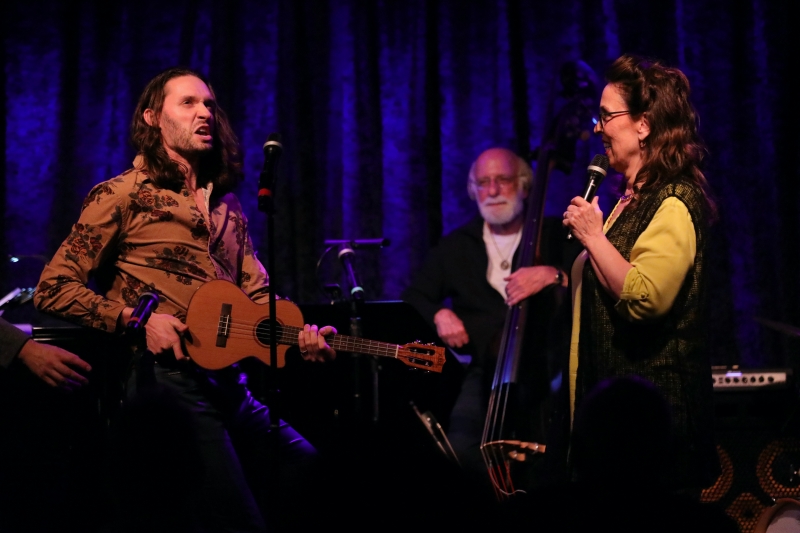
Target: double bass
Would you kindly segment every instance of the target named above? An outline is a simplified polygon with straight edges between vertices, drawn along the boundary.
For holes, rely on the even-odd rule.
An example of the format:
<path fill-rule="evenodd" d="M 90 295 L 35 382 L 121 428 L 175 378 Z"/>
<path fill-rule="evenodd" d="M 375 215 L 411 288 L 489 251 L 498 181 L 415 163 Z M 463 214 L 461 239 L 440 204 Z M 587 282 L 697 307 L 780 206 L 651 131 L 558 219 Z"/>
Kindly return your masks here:
<path fill-rule="evenodd" d="M 524 490 L 529 481 L 515 482 L 520 476 L 520 464 L 529 463 L 532 455 L 545 453 L 549 421 L 549 382 L 547 346 L 551 318 L 556 314 L 555 308 L 564 303 L 558 301 L 561 294 L 552 286 L 508 309 L 501 337 L 481 444 L 481 452 L 499 501 Z M 592 111 L 597 101 L 597 85 L 593 70 L 583 62 L 575 61 L 562 64 L 560 76 L 561 89 L 548 107 L 549 120 L 539 147 L 532 155 L 536 160 L 534 179 L 528 195 L 520 248 L 513 270 L 538 264 L 540 260 L 540 246 L 547 183 L 552 169 L 558 169 L 567 173 L 571 170 L 578 139 L 586 140 L 591 133 Z"/>

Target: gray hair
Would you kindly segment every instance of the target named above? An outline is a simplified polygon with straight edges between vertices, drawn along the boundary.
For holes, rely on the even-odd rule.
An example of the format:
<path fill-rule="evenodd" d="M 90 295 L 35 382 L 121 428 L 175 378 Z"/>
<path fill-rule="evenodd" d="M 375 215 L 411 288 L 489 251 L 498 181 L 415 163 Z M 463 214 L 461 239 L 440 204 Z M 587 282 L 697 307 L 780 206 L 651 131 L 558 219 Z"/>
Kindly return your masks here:
<path fill-rule="evenodd" d="M 518 184 L 524 191 L 528 191 L 531 186 L 533 178 L 533 172 L 531 166 L 526 160 L 510 151 L 515 157 L 517 162 L 517 172 Z M 468 176 L 467 189 L 468 195 L 471 200 L 476 200 L 477 196 L 477 189 L 475 185 L 476 175 L 475 177 L 477 163 L 480 155 L 472 163 Z"/>

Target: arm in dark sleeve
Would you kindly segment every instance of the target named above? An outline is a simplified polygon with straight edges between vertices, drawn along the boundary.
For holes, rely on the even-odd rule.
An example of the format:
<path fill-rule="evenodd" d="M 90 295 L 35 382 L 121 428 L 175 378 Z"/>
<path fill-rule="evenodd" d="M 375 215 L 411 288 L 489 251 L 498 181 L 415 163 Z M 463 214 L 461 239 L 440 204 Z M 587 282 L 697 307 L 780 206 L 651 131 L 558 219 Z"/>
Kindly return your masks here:
<path fill-rule="evenodd" d="M 0 318 L 0 367 L 4 368 L 8 368 L 12 361 L 19 353 L 24 345 L 30 338 L 29 336 L 15 326 Z"/>
<path fill-rule="evenodd" d="M 435 328 L 434 315 L 444 307 L 443 302 L 447 295 L 447 279 L 444 258 L 445 253 L 440 246 L 431 250 L 422 267 L 414 277 L 412 283 L 402 294 L 402 299 L 412 305 L 429 324 Z"/>

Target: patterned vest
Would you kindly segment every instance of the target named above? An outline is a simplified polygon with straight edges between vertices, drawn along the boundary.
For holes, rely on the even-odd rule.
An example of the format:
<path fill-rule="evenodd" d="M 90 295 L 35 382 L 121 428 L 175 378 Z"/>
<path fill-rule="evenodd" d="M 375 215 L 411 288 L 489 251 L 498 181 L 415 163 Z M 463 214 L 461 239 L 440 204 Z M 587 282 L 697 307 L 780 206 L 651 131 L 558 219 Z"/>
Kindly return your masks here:
<path fill-rule="evenodd" d="M 602 288 L 589 262 L 584 269 L 583 279 L 576 402 L 576 409 L 585 394 L 595 385 L 606 378 L 636 375 L 653 382 L 666 398 L 672 409 L 676 462 L 671 482 L 679 486 L 705 486 L 718 471 L 712 431 L 713 413 L 713 394 L 709 359 L 704 347 L 704 331 L 705 285 L 703 272 L 707 225 L 704 198 L 700 189 L 687 181 L 679 181 L 654 192 L 641 195 L 636 209 L 625 209 L 608 231 L 607 238 L 627 261 L 635 242 L 648 226 L 663 201 L 669 197 L 676 197 L 688 207 L 696 233 L 697 249 L 693 267 L 689 271 L 670 311 L 664 316 L 650 322 L 629 322 L 613 309 L 617 301 Z"/>

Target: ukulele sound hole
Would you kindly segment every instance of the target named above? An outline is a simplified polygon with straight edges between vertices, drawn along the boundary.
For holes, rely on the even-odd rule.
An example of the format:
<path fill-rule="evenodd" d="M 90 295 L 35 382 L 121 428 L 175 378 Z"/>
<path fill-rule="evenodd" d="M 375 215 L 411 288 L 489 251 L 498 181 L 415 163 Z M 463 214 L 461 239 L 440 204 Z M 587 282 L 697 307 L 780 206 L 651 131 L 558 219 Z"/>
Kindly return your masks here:
<path fill-rule="evenodd" d="M 269 318 L 258 322 L 256 329 L 256 337 L 259 343 L 267 347 L 270 345 L 270 322 Z M 282 334 L 282 325 L 278 321 L 276 324 L 276 338 L 280 341 Z"/>

